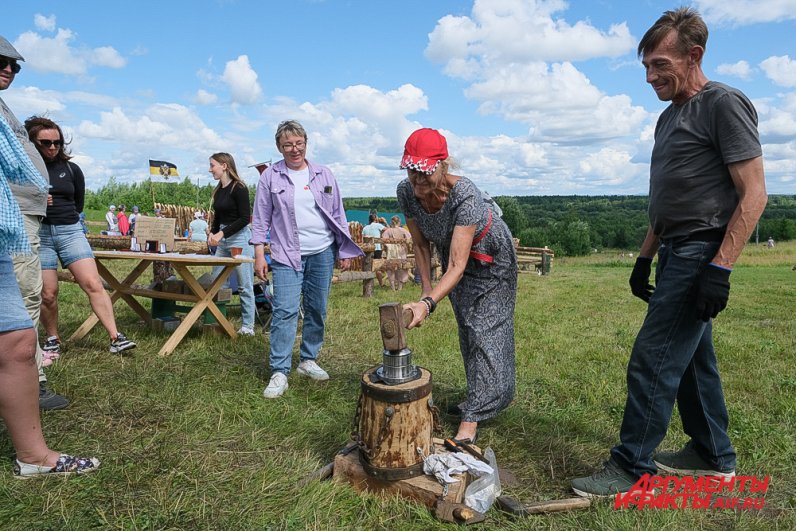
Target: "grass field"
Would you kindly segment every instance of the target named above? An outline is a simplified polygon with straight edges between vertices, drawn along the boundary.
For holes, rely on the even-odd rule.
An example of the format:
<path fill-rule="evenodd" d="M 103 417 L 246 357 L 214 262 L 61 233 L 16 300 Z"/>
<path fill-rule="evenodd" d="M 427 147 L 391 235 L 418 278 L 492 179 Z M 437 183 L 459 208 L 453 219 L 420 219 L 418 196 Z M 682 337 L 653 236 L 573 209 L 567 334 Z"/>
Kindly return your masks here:
<path fill-rule="evenodd" d="M 109 355 L 106 333 L 97 327 L 87 338 L 68 347 L 61 360 L 47 372 L 53 388 L 72 399 L 69 410 L 45 413 L 42 420 L 49 444 L 57 450 L 95 454 L 103 461 L 99 472 L 80 478 L 16 481 L 12 477 L 13 448 L 0 426 L 0 529 L 446 529 L 426 508 L 402 500 L 360 496 L 347 487 L 324 481 L 300 486 L 301 478 L 328 462 L 348 440 L 361 372 L 381 360 L 377 305 L 397 298 L 391 291 L 377 289 L 373 299 L 361 298 L 361 285 L 352 283 L 333 287 L 327 338 L 320 360 L 333 378 L 322 384 L 291 374 L 289 389 L 283 399 L 267 401 L 260 395 L 268 379 L 267 340 L 262 334 L 233 341 L 195 331 L 168 359 L 156 355 L 166 336 L 145 329 L 122 303 L 117 303 L 119 327 L 140 344 L 130 357 Z M 521 484 L 504 492 L 527 502 L 570 496 L 569 479 L 595 471 L 617 440 L 625 396 L 625 369 L 633 341 L 644 315 L 644 304 L 631 296 L 626 283 L 634 260 L 615 251 L 584 258 L 556 260 L 552 276 L 521 275 L 516 316 L 517 392 L 513 404 L 496 419 L 482 426 L 479 444 L 494 448 L 499 464 L 515 473 Z M 750 245 L 733 274 L 730 305 L 715 322 L 715 338 L 731 420 L 731 432 L 739 457 L 739 474 L 772 477 L 764 511 L 696 510 L 614 510 L 610 501 L 601 502 L 586 511 L 516 519 L 492 509 L 485 529 L 796 529 L 796 335 L 794 331 L 796 304 L 796 243 L 770 250 Z M 434 372 L 434 401 L 443 406 L 463 393 L 465 383 L 452 311 L 446 300 L 423 329 L 408 332 L 415 362 Z M 89 313 L 86 297 L 73 285 L 62 284 L 61 331 L 67 337 Z M 662 448 L 676 449 L 686 442 L 676 415 Z M 416 300 L 420 292 L 413 285 L 400 293 L 400 301 Z M 456 430 L 454 420 L 445 418 L 446 435 Z"/>

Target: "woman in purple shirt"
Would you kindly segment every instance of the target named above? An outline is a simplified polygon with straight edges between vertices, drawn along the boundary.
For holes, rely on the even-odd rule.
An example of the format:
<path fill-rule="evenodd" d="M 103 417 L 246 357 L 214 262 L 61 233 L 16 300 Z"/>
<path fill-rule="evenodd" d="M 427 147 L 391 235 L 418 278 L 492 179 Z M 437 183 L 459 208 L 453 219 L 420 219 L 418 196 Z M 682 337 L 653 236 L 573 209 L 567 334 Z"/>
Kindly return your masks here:
<path fill-rule="evenodd" d="M 270 337 L 270 364 L 272 376 L 263 394 L 267 398 L 278 398 L 288 388 L 287 377 L 291 369 L 291 354 L 296 335 L 300 300 L 304 316 L 298 373 L 317 380 L 326 380 L 330 377 L 316 362 L 323 341 L 327 304 L 335 258 L 339 258 L 343 269 L 349 268 L 350 259 L 362 255 L 361 249 L 351 239 L 337 182 L 329 168 L 306 160 L 307 133 L 297 121 L 285 121 L 279 125 L 275 135 L 277 148 L 284 158 L 264 171 L 260 178 L 255 199 L 252 227 L 252 243 L 255 247 L 255 274 L 265 280 L 268 269 L 263 248 L 269 229 L 274 297 Z"/>

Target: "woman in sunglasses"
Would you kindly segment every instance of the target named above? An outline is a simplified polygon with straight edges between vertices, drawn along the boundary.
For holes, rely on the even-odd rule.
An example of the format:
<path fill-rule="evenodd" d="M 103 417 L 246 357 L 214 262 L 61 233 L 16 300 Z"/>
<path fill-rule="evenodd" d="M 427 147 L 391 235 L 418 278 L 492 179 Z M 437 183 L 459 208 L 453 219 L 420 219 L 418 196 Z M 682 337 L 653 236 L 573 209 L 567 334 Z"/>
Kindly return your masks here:
<path fill-rule="evenodd" d="M 30 139 L 35 144 L 46 164 L 49 176 L 50 192 L 48 199 L 47 213 L 40 230 L 40 253 L 42 272 L 42 291 L 41 322 L 48 337 L 43 348 L 50 361 L 60 355 L 60 337 L 58 333 L 58 280 L 56 271 L 58 261 L 72 273 L 81 289 L 88 295 L 91 306 L 110 336 L 110 353 L 119 353 L 133 348 L 137 345 L 117 330 L 111 300 L 104 288 L 96 267 L 93 253 L 79 222 L 79 214 L 84 209 L 85 181 L 80 167 L 70 161 L 71 156 L 66 153 L 63 134 L 60 127 L 48 118 L 33 116 L 24 122 Z"/>

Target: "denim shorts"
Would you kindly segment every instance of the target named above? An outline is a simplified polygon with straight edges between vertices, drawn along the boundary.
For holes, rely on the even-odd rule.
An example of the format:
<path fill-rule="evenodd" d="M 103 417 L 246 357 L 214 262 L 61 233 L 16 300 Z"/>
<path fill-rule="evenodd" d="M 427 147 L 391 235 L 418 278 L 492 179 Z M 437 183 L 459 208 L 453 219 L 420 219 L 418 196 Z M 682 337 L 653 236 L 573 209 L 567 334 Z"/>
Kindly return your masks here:
<path fill-rule="evenodd" d="M 94 258 L 92 250 L 79 222 L 71 225 L 53 225 L 42 223 L 39 234 L 41 242 L 40 253 L 41 266 L 43 270 L 57 270 L 57 261 L 60 261 L 62 268 L 66 268 L 71 264 L 79 260 L 87 258 Z"/>
<path fill-rule="evenodd" d="M 4 306 L 2 317 L 0 317 L 0 333 L 23 329 L 32 328 L 33 324 L 23 302 L 13 269 L 13 264 L 9 255 L 0 255 L 0 298 L 3 302 Z"/>

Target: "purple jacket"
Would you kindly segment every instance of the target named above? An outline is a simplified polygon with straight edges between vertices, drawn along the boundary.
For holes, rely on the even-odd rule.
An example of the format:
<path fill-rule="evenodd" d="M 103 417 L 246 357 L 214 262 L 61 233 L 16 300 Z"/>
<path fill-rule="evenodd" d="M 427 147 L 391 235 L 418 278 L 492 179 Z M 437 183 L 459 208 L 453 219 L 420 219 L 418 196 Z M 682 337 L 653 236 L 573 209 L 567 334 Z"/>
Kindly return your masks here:
<path fill-rule="evenodd" d="M 289 176 L 287 167 L 283 159 L 264 170 L 259 180 L 254 202 L 251 243 L 255 245 L 267 243 L 267 234 L 270 230 L 271 258 L 298 271 L 302 268 L 297 222 L 295 218 L 294 185 Z M 339 259 L 354 258 L 363 254 L 357 244 L 351 239 L 340 193 L 336 179 L 328 167 L 307 162 L 310 176 L 309 186 L 327 226 L 334 236 Z"/>

